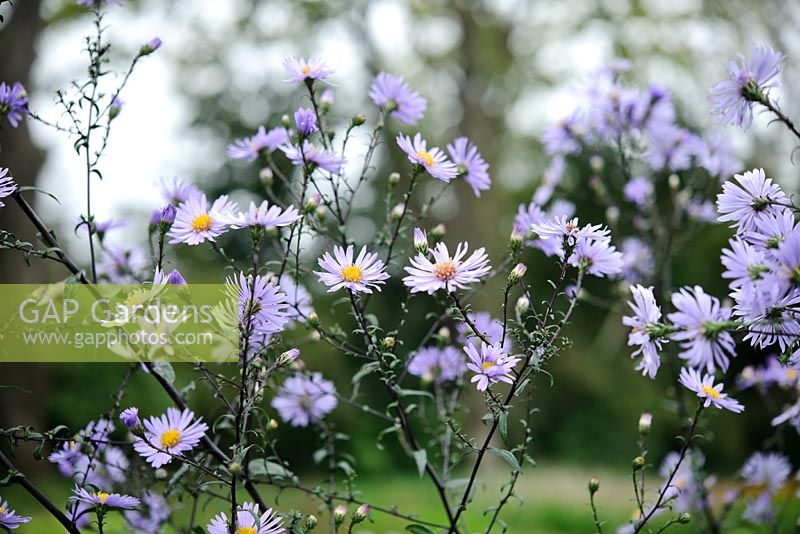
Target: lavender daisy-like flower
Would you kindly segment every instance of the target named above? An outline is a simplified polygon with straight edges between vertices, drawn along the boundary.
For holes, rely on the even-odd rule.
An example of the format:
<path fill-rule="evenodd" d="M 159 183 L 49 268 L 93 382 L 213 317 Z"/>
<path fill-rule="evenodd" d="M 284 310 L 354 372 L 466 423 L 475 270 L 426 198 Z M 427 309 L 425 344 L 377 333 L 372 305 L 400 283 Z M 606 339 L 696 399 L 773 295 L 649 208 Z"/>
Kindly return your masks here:
<path fill-rule="evenodd" d="M 466 369 L 466 363 L 463 355 L 456 347 L 448 346 L 442 349 L 435 347 L 424 347 L 415 352 L 408 364 L 408 372 L 421 378 L 425 381 L 434 381 L 440 383 L 454 381 L 461 377 Z"/>
<path fill-rule="evenodd" d="M 652 276 L 655 269 L 655 262 L 652 248 L 641 240 L 634 237 L 628 237 L 623 240 L 621 247 L 623 265 L 621 274 L 624 280 L 630 283 L 637 283 Z"/>
<path fill-rule="evenodd" d="M 236 534 L 280 534 L 286 532 L 282 525 L 283 518 L 274 513 L 272 509 L 267 509 L 262 515 L 257 504 L 246 502 L 237 508 L 236 517 L 236 523 L 237 527 Z M 225 513 L 220 513 L 211 520 L 207 527 L 209 534 L 230 534 L 230 529 L 228 519 Z"/>
<path fill-rule="evenodd" d="M 294 120 L 300 134 L 307 136 L 317 131 L 318 130 L 316 116 L 315 112 L 311 109 L 300 107 L 294 114 Z"/>
<path fill-rule="evenodd" d="M 427 143 L 422 137 L 420 133 L 416 133 L 413 139 L 402 134 L 398 134 L 396 141 L 398 145 L 406 154 L 410 162 L 423 168 L 433 177 L 442 181 L 448 182 L 457 177 L 459 172 L 457 165 L 447 159 L 443 151 L 435 147 L 428 149 Z"/>
<path fill-rule="evenodd" d="M 126 525 L 131 531 L 142 534 L 156 534 L 161 531 L 164 524 L 168 521 L 171 514 L 171 510 L 165 499 L 160 495 L 153 491 L 145 491 L 142 495 L 141 502 L 143 506 L 143 511 L 135 510 L 128 510 L 124 512 Z"/>
<path fill-rule="evenodd" d="M 144 420 L 144 438 L 135 437 L 134 449 L 150 464 L 156 469 L 171 462 L 174 455 L 180 455 L 190 451 L 200 442 L 208 428 L 201 418 L 195 419 L 194 413 L 187 409 L 181 411 L 170 406 L 166 413 L 158 417 L 153 416 Z"/>
<path fill-rule="evenodd" d="M 289 315 L 287 297 L 280 289 L 278 285 L 274 284 L 270 277 L 258 275 L 253 279 L 252 275 L 246 275 L 242 271 L 237 278 L 231 278 L 227 280 L 229 287 L 233 287 L 237 297 L 239 310 L 239 320 L 242 325 L 247 324 L 247 314 L 251 312 L 250 325 L 253 332 L 270 334 L 282 331 L 289 321 Z"/>
<path fill-rule="evenodd" d="M 313 145 L 308 139 L 303 141 L 302 150 L 299 146 L 291 144 L 283 145 L 281 149 L 289 160 L 295 165 L 305 165 L 314 168 L 318 167 L 329 172 L 336 174 L 340 173 L 342 167 L 346 161 L 345 158 L 337 155 L 333 152 Z"/>
<path fill-rule="evenodd" d="M 476 387 L 480 391 L 485 391 L 490 385 L 500 381 L 512 384 L 513 380 L 512 371 L 521 358 L 509 356 L 498 344 L 491 345 L 481 342 L 480 347 L 469 344 L 463 348 L 469 359 L 466 367 L 476 374 L 471 378 L 470 383 L 477 383 Z"/>
<path fill-rule="evenodd" d="M 720 305 L 719 299 L 709 295 L 698 285 L 691 288 L 684 288 L 672 295 L 672 302 L 677 312 L 669 314 L 668 318 L 679 330 L 672 335 L 672 339 L 680 342 L 683 350 L 679 355 L 692 367 L 698 369 L 704 368 L 712 375 L 718 368 L 725 373 L 729 367 L 729 357 L 735 356 L 735 341 L 728 331 L 731 309 Z"/>
<path fill-rule="evenodd" d="M 746 241 L 736 238 L 729 241 L 731 249 L 722 249 L 721 261 L 726 270 L 722 273 L 722 277 L 731 280 L 729 285 L 733 290 L 746 284 L 755 282 L 762 279 L 764 274 L 769 270 L 765 258 L 764 253 L 754 247 Z"/>
<path fill-rule="evenodd" d="M 31 517 L 26 517 L 18 515 L 15 510 L 10 509 L 8 503 L 0 499 L 0 527 L 10 530 L 18 529 L 19 525 L 27 523 L 31 521 Z"/>
<path fill-rule="evenodd" d="M 654 379 L 660 366 L 660 358 L 658 353 L 661 349 L 663 343 L 667 342 L 666 336 L 658 331 L 663 328 L 660 322 L 662 313 L 653 295 L 653 288 L 635 285 L 630 288 L 634 301 L 628 303 L 634 315 L 623 317 L 623 324 L 632 328 L 628 338 L 628 345 L 639 347 L 633 352 L 632 357 L 641 355 L 642 359 L 635 369 Z"/>
<path fill-rule="evenodd" d="M 770 283 L 774 284 L 779 287 L 782 291 L 786 291 L 790 288 L 800 286 L 800 233 L 796 232 L 790 232 L 771 255 L 772 260 L 770 271 L 765 275 L 765 279 Z"/>
<path fill-rule="evenodd" d="M 574 246 L 580 240 L 608 240 L 609 236 L 609 231 L 601 225 L 594 225 L 588 224 L 581 228 L 578 217 L 572 218 L 567 215 L 558 215 L 538 223 L 531 224 L 530 230 L 542 240 L 553 239 L 560 244 L 565 240 L 569 244 Z"/>
<path fill-rule="evenodd" d="M 664 459 L 659 469 L 659 475 L 665 480 L 669 479 L 671 474 L 676 471 L 670 484 L 664 492 L 664 498 L 674 502 L 675 510 L 680 513 L 703 508 L 703 495 L 705 490 L 703 481 L 699 476 L 698 470 L 702 469 L 705 459 L 701 452 L 689 450 L 681 463 L 680 454 L 674 451 L 669 453 Z M 674 469 L 679 462 L 677 471 Z"/>
<path fill-rule="evenodd" d="M 179 205 L 174 222 L 167 234 L 171 239 L 170 244 L 183 243 L 190 245 L 197 245 L 207 240 L 212 241 L 227 231 L 238 210 L 236 204 L 228 199 L 227 195 L 220 196 L 210 207 L 204 194 L 199 194 L 191 197 Z"/>
<path fill-rule="evenodd" d="M 499 344 L 504 331 L 503 325 L 501 321 L 492 317 L 489 312 L 482 311 L 480 312 L 469 312 L 468 317 L 471 322 L 484 337 L 486 337 L 491 344 Z M 481 340 L 479 336 L 474 332 L 467 322 L 459 322 L 456 327 L 459 334 L 458 341 L 463 344 L 479 344 Z M 511 340 L 507 333 L 506 336 L 502 341 L 502 348 L 507 352 L 511 350 Z"/>
<path fill-rule="evenodd" d="M 625 199 L 638 206 L 645 206 L 652 203 L 654 188 L 652 182 L 648 179 L 644 177 L 635 177 L 626 183 L 624 187 L 623 192 Z"/>
<path fill-rule="evenodd" d="M 130 407 L 123 410 L 120 414 L 120 419 L 127 429 L 131 430 L 137 428 L 141 426 L 141 421 L 138 414 L 138 408 L 134 407 Z"/>
<path fill-rule="evenodd" d="M 171 178 L 162 178 L 159 183 L 159 189 L 165 202 L 176 206 L 183 202 L 187 201 L 194 196 L 199 196 L 201 193 L 197 187 L 176 177 Z"/>
<path fill-rule="evenodd" d="M 588 274 L 593 276 L 602 277 L 618 274 L 622 271 L 623 265 L 622 253 L 618 251 L 611 244 L 609 238 L 595 239 L 590 239 L 582 237 L 577 240 L 574 251 L 569 258 L 569 263 L 574 266 L 584 270 Z"/>
<path fill-rule="evenodd" d="M 476 197 L 480 197 L 481 191 L 490 189 L 491 181 L 488 172 L 489 166 L 478 151 L 477 146 L 470 142 L 468 138 L 464 137 L 456 138 L 453 143 L 447 145 L 447 150 L 454 164 L 458 166 L 458 175 L 463 177 L 466 182 L 471 186 Z"/>
<path fill-rule="evenodd" d="M 173 269 L 170 273 L 166 273 L 157 268 L 156 269 L 153 280 L 153 285 L 183 285 L 187 283 L 185 279 L 177 269 Z"/>
<path fill-rule="evenodd" d="M 288 312 L 288 317 L 292 320 L 296 320 L 301 322 L 305 322 L 305 317 L 308 317 L 314 310 L 312 306 L 312 297 L 308 290 L 302 285 L 295 282 L 290 274 L 284 274 L 280 277 L 279 286 L 282 292 L 286 294 L 289 305 Z"/>
<path fill-rule="evenodd" d="M 90 492 L 84 488 L 76 487 L 73 490 L 74 495 L 73 499 L 80 502 L 86 503 L 93 506 L 103 508 L 109 508 L 132 509 L 137 507 L 140 503 L 139 499 L 131 496 L 114 493 L 109 493 L 102 491 Z"/>
<path fill-rule="evenodd" d="M 746 58 L 743 54 L 738 54 L 738 61 L 730 61 L 727 66 L 728 79 L 718 82 L 709 92 L 712 105 L 711 112 L 719 117 L 721 121 L 741 127 L 745 131 L 753 122 L 753 102 L 765 103 L 770 102 L 768 94 L 770 90 L 781 86 L 778 77 L 781 71 L 784 55 L 774 50 L 769 46 L 758 47 L 753 44 L 750 51 L 750 57 Z"/>
<path fill-rule="evenodd" d="M 268 131 L 261 125 L 253 137 L 237 139 L 227 148 L 227 154 L 230 159 L 241 159 L 252 161 L 256 159 L 262 151 L 272 152 L 281 146 L 289 142 L 289 136 L 287 130 L 283 127 L 277 127 Z"/>
<path fill-rule="evenodd" d="M 420 254 L 410 260 L 411 266 L 404 268 L 409 275 L 403 278 L 403 282 L 414 293 L 424 291 L 432 295 L 439 288 L 451 293 L 458 288 L 462 289 L 479 280 L 490 272 L 489 259 L 483 247 L 474 251 L 468 258 L 464 259 L 468 251 L 468 243 L 458 243 L 455 254 L 451 257 L 446 245 L 440 242 L 429 251 L 433 258 L 432 262 L 426 255 Z"/>
<path fill-rule="evenodd" d="M 548 155 L 580 153 L 581 149 L 581 134 L 584 128 L 581 122 L 583 117 L 579 109 L 562 120 L 546 129 L 542 136 L 542 142 Z"/>
<path fill-rule="evenodd" d="M 98 273 L 106 280 L 111 283 L 120 284 L 131 284 L 139 282 L 143 271 L 147 266 L 148 262 L 147 258 L 142 250 L 136 246 L 132 245 L 116 245 L 112 246 L 107 246 L 98 265 Z"/>
<path fill-rule="evenodd" d="M 652 125 L 648 130 L 651 147 L 645 155 L 650 166 L 656 170 L 667 169 L 671 171 L 687 170 L 691 165 L 691 158 L 700 151 L 701 142 L 698 137 L 684 129 L 677 127 L 672 123 Z"/>
<path fill-rule="evenodd" d="M 764 348 L 778 342 L 781 351 L 785 351 L 800 334 L 800 328 L 795 309 L 800 303 L 800 293 L 795 288 L 787 293 L 782 292 L 779 287 L 773 284 L 746 284 L 734 290 L 731 295 L 735 301 L 734 314 L 747 324 L 748 330 L 743 340 L 750 341 L 753 346 Z"/>
<path fill-rule="evenodd" d="M 371 287 L 381 290 L 380 286 L 389 278 L 389 274 L 385 272 L 386 267 L 378 257 L 377 253 L 368 253 L 365 245 L 355 259 L 353 246 L 349 245 L 346 250 L 338 246 L 334 246 L 334 257 L 328 252 L 324 253 L 322 258 L 318 259 L 318 264 L 325 272 L 315 271 L 320 281 L 328 287 L 328 293 L 344 288 L 354 292 L 372 293 Z"/>
<path fill-rule="evenodd" d="M 426 100 L 415 91 L 409 87 L 402 76 L 381 72 L 374 78 L 369 92 L 369 96 L 375 105 L 387 111 L 390 115 L 406 125 L 414 125 L 423 115 L 427 107 Z"/>
<path fill-rule="evenodd" d="M 251 201 L 247 212 L 240 212 L 230 220 L 235 226 L 246 227 L 256 227 L 271 228 L 288 226 L 297 221 L 301 217 L 298 211 L 292 204 L 282 211 L 279 205 L 271 205 L 265 200 L 259 206 Z"/>
<path fill-rule="evenodd" d="M 778 453 L 768 453 L 756 452 L 748 459 L 742 468 L 741 475 L 745 480 L 746 485 L 763 491 L 774 492 L 778 491 L 787 481 L 792 471 L 792 467 L 786 456 Z"/>
<path fill-rule="evenodd" d="M 734 399 L 722 392 L 724 384 L 720 383 L 715 385 L 713 375 L 708 374 L 701 376 L 700 372 L 695 369 L 685 367 L 681 369 L 679 380 L 686 388 L 696 393 L 699 398 L 704 399 L 704 407 L 708 407 L 712 405 L 720 409 L 726 409 L 735 413 L 740 413 L 744 410 L 744 406 Z"/>
<path fill-rule="evenodd" d="M 310 82 L 314 80 L 323 81 L 332 75 L 335 71 L 326 64 L 322 58 L 311 58 L 307 59 L 291 57 L 288 57 L 283 60 L 283 65 L 290 77 L 283 82 L 286 83 L 293 83 Z"/>
<path fill-rule="evenodd" d="M 733 175 L 738 185 L 731 181 L 726 181 L 723 185 L 723 193 L 717 196 L 717 204 L 720 215 L 717 219 L 722 222 L 734 222 L 733 227 L 737 227 L 740 232 L 755 229 L 758 223 L 770 215 L 776 216 L 786 209 L 781 204 L 785 197 L 781 188 L 770 179 L 765 177 L 763 169 L 755 169 L 740 175 Z"/>
<path fill-rule="evenodd" d="M 704 137 L 698 151 L 698 162 L 704 168 L 713 176 L 723 178 L 727 178 L 741 168 L 742 162 L 732 155 L 732 147 L 729 138 L 723 134 L 718 132 L 714 132 Z"/>
<path fill-rule="evenodd" d="M 4 82 L 0 82 L 0 115 L 5 115 L 12 127 L 16 128 L 23 116 L 28 115 L 28 98 L 27 93 L 24 87 L 20 82 L 16 82 L 10 85 Z"/>
<path fill-rule="evenodd" d="M 754 230 L 746 232 L 744 236 L 747 241 L 754 246 L 764 249 L 777 249 L 787 236 L 798 231 L 798 227 L 793 213 L 788 208 L 776 214 L 770 214 L 756 221 Z"/>
<path fill-rule="evenodd" d="M 334 410 L 338 403 L 334 384 L 330 381 L 324 379 L 321 373 L 317 372 L 309 375 L 297 374 L 286 379 L 273 400 L 271 404 L 278 412 L 283 420 L 296 427 L 304 427 L 322 420 L 326 415 Z"/>
<path fill-rule="evenodd" d="M 17 187 L 14 181 L 12 176 L 8 175 L 9 169 L 5 168 L 0 168 L 0 199 L 8 197 L 16 191 Z M 6 205 L 0 200 L 0 207 L 4 207 Z"/>

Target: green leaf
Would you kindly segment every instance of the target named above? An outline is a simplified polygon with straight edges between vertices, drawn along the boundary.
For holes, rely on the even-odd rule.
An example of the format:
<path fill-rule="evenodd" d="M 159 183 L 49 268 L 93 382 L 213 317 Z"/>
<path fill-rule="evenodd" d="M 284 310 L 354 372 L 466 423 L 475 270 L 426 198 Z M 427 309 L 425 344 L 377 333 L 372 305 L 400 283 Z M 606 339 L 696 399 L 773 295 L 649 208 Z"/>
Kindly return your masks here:
<path fill-rule="evenodd" d="M 172 366 L 169 362 L 155 362 L 153 365 L 153 371 L 170 383 L 173 383 L 175 379 L 175 372 Z"/>
<path fill-rule="evenodd" d="M 380 362 L 370 362 L 363 365 L 359 371 L 354 375 L 352 379 L 352 383 L 360 382 L 361 379 L 379 369 L 380 365 Z"/>
<path fill-rule="evenodd" d="M 413 534 L 436 534 L 436 531 L 433 530 L 426 526 L 421 525 L 417 524 L 412 524 L 405 527 L 406 531 Z"/>
<path fill-rule="evenodd" d="M 423 476 L 427 462 L 427 453 L 425 449 L 421 449 L 413 452 L 413 454 L 417 467 L 420 478 Z"/>
<path fill-rule="evenodd" d="M 248 474 L 255 476 L 268 476 L 281 479 L 290 479 L 294 474 L 280 464 L 262 459 L 256 459 L 248 462 Z"/>
<path fill-rule="evenodd" d="M 508 435 L 507 412 L 501 412 L 499 419 L 499 429 L 502 442 L 507 447 L 509 446 L 508 439 Z"/>
<path fill-rule="evenodd" d="M 522 470 L 515 456 L 508 450 L 491 447 L 487 450 L 503 459 L 511 466 L 513 471 L 521 473 Z"/>
<path fill-rule="evenodd" d="M 402 389 L 398 389 L 397 392 L 401 397 L 414 396 L 422 396 L 427 397 L 431 399 L 434 399 L 433 395 L 429 392 L 420 390 Z"/>

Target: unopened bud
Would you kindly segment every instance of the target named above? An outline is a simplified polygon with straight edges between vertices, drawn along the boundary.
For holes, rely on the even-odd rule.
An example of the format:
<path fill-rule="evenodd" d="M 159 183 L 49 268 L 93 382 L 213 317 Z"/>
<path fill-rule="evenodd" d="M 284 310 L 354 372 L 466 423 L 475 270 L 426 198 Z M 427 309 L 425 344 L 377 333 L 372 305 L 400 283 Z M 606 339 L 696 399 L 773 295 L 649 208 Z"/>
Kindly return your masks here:
<path fill-rule="evenodd" d="M 119 98 L 118 95 L 114 95 L 111 101 L 109 109 L 109 120 L 112 120 L 118 116 L 122 109 L 123 103 Z"/>
<path fill-rule="evenodd" d="M 347 514 L 347 507 L 344 505 L 339 505 L 335 507 L 333 514 L 335 523 L 337 527 L 343 522 Z"/>
<path fill-rule="evenodd" d="M 291 127 L 291 118 L 286 114 L 285 114 L 281 116 L 281 123 L 283 127 L 287 129 Z"/>
<path fill-rule="evenodd" d="M 276 362 L 278 366 L 286 366 L 292 363 L 298 358 L 300 354 L 300 349 L 294 348 L 289 350 L 282 353 Z"/>
<path fill-rule="evenodd" d="M 259 172 L 259 178 L 263 186 L 266 188 L 270 187 L 274 181 L 274 174 L 271 168 L 267 167 L 263 167 Z"/>
<path fill-rule="evenodd" d="M 645 463 L 645 458 L 641 456 L 638 456 L 633 460 L 632 465 L 634 471 L 638 471 L 642 469 L 644 467 Z"/>
<path fill-rule="evenodd" d="M 267 425 L 267 429 L 269 430 L 273 430 L 277 429 L 279 425 L 278 421 L 272 418 L 268 421 Z"/>
<path fill-rule="evenodd" d="M 438 337 L 445 343 L 449 342 L 451 335 L 450 329 L 446 327 L 441 327 L 438 332 Z"/>
<path fill-rule="evenodd" d="M 439 224 L 430 230 L 430 235 L 434 240 L 438 240 L 442 238 L 446 233 L 446 228 L 444 224 Z"/>
<path fill-rule="evenodd" d="M 315 211 L 320 204 L 321 199 L 320 194 L 314 193 L 307 199 L 304 206 L 305 212 L 310 214 Z"/>
<path fill-rule="evenodd" d="M 652 420 L 652 414 L 646 412 L 641 414 L 639 419 L 638 426 L 639 433 L 643 437 L 649 434 L 651 428 Z"/>
<path fill-rule="evenodd" d="M 396 172 L 392 172 L 389 176 L 388 178 L 389 186 L 393 187 L 399 184 L 401 178 L 400 174 Z"/>
<path fill-rule="evenodd" d="M 591 167 L 594 172 L 598 172 L 602 169 L 604 165 L 604 161 L 602 157 L 598 155 L 595 155 L 590 158 L 589 162 Z"/>
<path fill-rule="evenodd" d="M 421 254 L 426 254 L 428 250 L 428 240 L 427 235 L 425 231 L 419 228 L 414 228 L 413 234 L 414 238 L 414 247 L 417 252 Z"/>
<path fill-rule="evenodd" d="M 381 344 L 384 349 L 393 349 L 396 343 L 396 338 L 391 336 L 386 336 L 388 337 L 383 338 Z"/>
<path fill-rule="evenodd" d="M 319 324 L 319 317 L 317 313 L 312 311 L 308 315 L 308 322 L 313 326 L 318 326 Z"/>
<path fill-rule="evenodd" d="M 402 217 L 406 210 L 406 206 L 405 203 L 399 203 L 391 210 L 391 216 L 393 220 L 398 220 Z"/>
<path fill-rule="evenodd" d="M 528 268 L 522 263 L 518 263 L 511 271 L 508 277 L 508 281 L 509 285 L 513 285 L 519 282 L 524 276 Z"/>
<path fill-rule="evenodd" d="M 139 56 L 141 57 L 149 55 L 157 50 L 161 47 L 162 42 L 159 37 L 155 37 L 143 45 L 142 45 L 139 51 Z"/>
<path fill-rule="evenodd" d="M 323 221 L 326 217 L 326 213 L 327 213 L 324 207 L 320 206 L 316 209 L 315 214 L 316 218 L 320 221 Z"/>
<path fill-rule="evenodd" d="M 598 478 L 594 477 L 592 477 L 589 482 L 588 487 L 589 490 L 591 494 L 595 494 L 599 489 L 600 485 L 600 482 Z"/>
<path fill-rule="evenodd" d="M 369 507 L 366 503 L 359 506 L 352 514 L 352 520 L 353 524 L 357 524 L 364 521 L 367 517 L 369 513 Z"/>
<path fill-rule="evenodd" d="M 530 302 L 527 296 L 523 295 L 518 298 L 518 299 L 515 305 L 515 312 L 518 320 L 521 320 L 521 318 L 528 310 L 530 306 Z"/>
<path fill-rule="evenodd" d="M 303 360 L 302 359 L 298 359 L 296 360 L 290 364 L 289 368 L 292 370 L 297 371 L 303 371 L 305 368 L 305 364 Z"/>
<path fill-rule="evenodd" d="M 668 183 L 670 188 L 674 190 L 677 190 L 680 186 L 680 177 L 676 174 L 672 173 L 668 178 Z"/>
<path fill-rule="evenodd" d="M 317 525 L 318 521 L 317 517 L 312 514 L 309 514 L 305 519 L 304 523 L 305 525 L 306 531 L 310 531 L 314 529 Z"/>
<path fill-rule="evenodd" d="M 240 474 L 242 470 L 242 466 L 240 462 L 233 461 L 228 464 L 228 470 L 231 474 L 236 475 Z"/>
<path fill-rule="evenodd" d="M 354 115 L 351 120 L 351 125 L 354 127 L 359 126 L 365 123 L 366 122 L 366 118 L 364 114 L 359 113 L 355 115 Z"/>
<path fill-rule="evenodd" d="M 509 245 L 513 253 L 518 252 L 523 242 L 524 236 L 521 227 L 515 224 L 510 235 L 509 241 Z"/>
<path fill-rule="evenodd" d="M 609 206 L 606 210 L 606 218 L 611 225 L 616 224 L 619 219 L 620 213 L 620 209 L 616 206 Z"/>
<path fill-rule="evenodd" d="M 685 513 L 681 513 L 678 517 L 678 522 L 682 524 L 688 524 L 691 520 L 691 514 L 687 512 L 683 512 Z"/>
<path fill-rule="evenodd" d="M 154 475 L 156 479 L 161 480 L 167 479 L 169 475 L 168 473 L 165 469 L 161 468 L 160 468 L 155 471 Z"/>

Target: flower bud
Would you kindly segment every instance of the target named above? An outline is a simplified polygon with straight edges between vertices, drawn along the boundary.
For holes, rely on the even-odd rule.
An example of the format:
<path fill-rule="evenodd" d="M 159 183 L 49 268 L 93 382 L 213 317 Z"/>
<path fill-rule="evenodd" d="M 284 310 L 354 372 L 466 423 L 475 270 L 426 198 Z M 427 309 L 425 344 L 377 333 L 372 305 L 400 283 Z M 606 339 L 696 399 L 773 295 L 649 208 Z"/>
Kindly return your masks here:
<path fill-rule="evenodd" d="M 400 202 L 394 207 L 391 212 L 391 218 L 394 220 L 399 220 L 403 215 L 405 213 L 406 207 L 405 203 Z"/>
<path fill-rule="evenodd" d="M 172 225 L 174 223 L 177 211 L 176 207 L 173 204 L 169 204 L 160 211 L 159 216 L 159 224 L 160 230 L 164 233 L 166 233 Z"/>
<path fill-rule="evenodd" d="M 642 469 L 644 467 L 645 463 L 645 458 L 641 456 L 638 456 L 633 460 L 632 465 L 634 471 L 638 471 Z"/>
<path fill-rule="evenodd" d="M 142 45 L 139 51 L 139 56 L 141 57 L 149 55 L 157 50 L 161 47 L 162 42 L 159 37 L 155 37 L 143 45 Z"/>
<path fill-rule="evenodd" d="M 183 285 L 188 284 L 184 278 L 181 274 L 177 269 L 173 269 L 167 277 L 167 283 L 171 285 Z"/>
<path fill-rule="evenodd" d="M 298 358 L 300 354 L 300 349 L 294 348 L 289 350 L 282 353 L 276 362 L 278 366 L 286 366 L 292 363 Z"/>
<path fill-rule="evenodd" d="M 272 418 L 268 421 L 267 425 L 267 429 L 269 430 L 273 430 L 277 429 L 279 425 L 278 421 Z"/>
<path fill-rule="evenodd" d="M 357 524 L 364 521 L 367 517 L 369 512 L 369 507 L 366 503 L 359 506 L 352 514 L 351 519 L 353 524 Z"/>
<path fill-rule="evenodd" d="M 508 277 L 508 281 L 509 285 L 514 285 L 520 281 L 524 276 L 528 268 L 522 263 L 518 263 L 511 271 Z"/>
<path fill-rule="evenodd" d="M 114 95 L 111 101 L 109 108 L 109 120 L 113 120 L 118 116 L 121 111 L 123 106 L 123 102 L 119 99 L 118 95 Z"/>
<path fill-rule="evenodd" d="M 326 213 L 327 213 L 324 207 L 323 206 L 319 206 L 315 211 L 315 215 L 318 220 L 323 221 L 326 217 Z"/>
<path fill-rule="evenodd" d="M 310 531 L 314 529 L 317 525 L 318 521 L 317 517 L 312 514 L 309 514 L 305 519 L 304 523 L 305 525 L 306 531 Z"/>
<path fill-rule="evenodd" d="M 337 527 L 341 525 L 345 518 L 347 514 L 347 507 L 344 505 L 339 505 L 334 508 L 333 514 L 334 516 L 334 521 Z"/>
<path fill-rule="evenodd" d="M 598 478 L 594 477 L 592 477 L 589 482 L 588 484 L 588 488 L 590 492 L 592 495 L 596 493 L 599 489 L 600 485 L 600 482 Z"/>
<path fill-rule="evenodd" d="M 228 470 L 231 474 L 236 475 L 240 474 L 242 470 L 242 466 L 240 462 L 233 461 L 228 464 Z"/>
<path fill-rule="evenodd" d="M 137 431 L 141 431 L 141 427 L 142 427 L 140 419 L 138 415 L 138 408 L 134 407 L 129 407 L 121 412 L 119 417 L 122 422 L 125 426 L 129 430 L 136 434 Z"/>
<path fill-rule="evenodd" d="M 523 235 L 522 228 L 515 224 L 510 235 L 509 241 L 509 245 L 512 251 L 515 255 L 520 249 L 523 242 Z"/>
<path fill-rule="evenodd" d="M 438 332 L 438 336 L 441 340 L 444 344 L 445 343 L 449 342 L 451 335 L 450 329 L 446 327 L 441 327 Z"/>
<path fill-rule="evenodd" d="M 639 433 L 643 437 L 649 434 L 651 428 L 652 418 L 652 414 L 646 412 L 641 414 L 639 419 L 638 426 Z"/>
<path fill-rule="evenodd" d="M 289 129 L 291 126 L 291 121 L 290 117 L 286 114 L 285 114 L 281 116 L 281 123 L 283 127 Z"/>
<path fill-rule="evenodd" d="M 527 296 L 523 295 L 518 298 L 518 299 L 515 305 L 515 312 L 518 320 L 521 320 L 521 318 L 528 310 L 530 306 L 530 302 Z"/>
<path fill-rule="evenodd" d="M 354 115 L 351 120 L 351 126 L 356 127 L 361 125 L 365 123 L 366 122 L 366 118 L 364 114 L 360 113 L 359 113 L 355 115 Z"/>
<path fill-rule="evenodd" d="M 306 213 L 311 213 L 315 211 L 320 204 L 321 199 L 320 194 L 314 193 L 306 200 L 304 208 Z"/>
<path fill-rule="evenodd" d="M 676 174 L 672 173 L 668 178 L 668 182 L 669 186 L 672 190 L 677 190 L 680 186 L 680 177 Z"/>
<path fill-rule="evenodd" d="M 388 337 L 383 338 L 381 344 L 384 349 L 391 349 L 395 347 L 396 342 L 396 338 L 391 336 L 386 336 Z"/>
<path fill-rule="evenodd" d="M 308 323 L 315 327 L 319 325 L 319 317 L 317 313 L 313 311 L 308 314 Z"/>
<path fill-rule="evenodd" d="M 687 512 L 682 512 L 678 517 L 678 522 L 682 524 L 686 524 L 690 522 L 691 520 L 691 514 Z"/>
<path fill-rule="evenodd" d="M 616 206 L 609 206 L 606 210 L 606 218 L 611 225 L 616 224 L 619 219 L 620 213 L 620 209 Z"/>
<path fill-rule="evenodd" d="M 389 186 L 393 187 L 399 184 L 401 178 L 400 174 L 396 172 L 392 172 L 389 176 L 388 178 Z"/>
<path fill-rule="evenodd" d="M 158 480 L 164 480 L 168 478 L 169 474 L 165 469 L 161 468 L 158 468 L 154 473 L 155 478 Z"/>
<path fill-rule="evenodd" d="M 266 188 L 270 188 L 274 181 L 274 174 L 271 168 L 267 167 L 263 167 L 259 172 L 259 178 L 262 184 Z"/>
<path fill-rule="evenodd" d="M 296 360 L 290 364 L 289 368 L 292 370 L 297 371 L 303 371 L 305 368 L 305 364 L 303 360 L 299 359 Z"/>
<path fill-rule="evenodd" d="M 334 101 L 334 95 L 333 90 L 329 88 L 324 90 L 320 98 L 321 107 L 324 111 L 328 111 L 332 105 Z"/>
<path fill-rule="evenodd" d="M 415 227 L 413 232 L 414 240 L 414 247 L 417 252 L 421 254 L 427 254 L 428 248 L 428 240 L 426 232 L 424 230 Z"/>
<path fill-rule="evenodd" d="M 593 155 L 589 161 L 591 167 L 594 172 L 599 172 L 604 166 L 604 161 L 602 157 L 598 155 Z"/>
<path fill-rule="evenodd" d="M 434 240 L 438 240 L 442 238 L 446 233 L 446 228 L 444 224 L 439 224 L 430 230 L 430 235 Z"/>

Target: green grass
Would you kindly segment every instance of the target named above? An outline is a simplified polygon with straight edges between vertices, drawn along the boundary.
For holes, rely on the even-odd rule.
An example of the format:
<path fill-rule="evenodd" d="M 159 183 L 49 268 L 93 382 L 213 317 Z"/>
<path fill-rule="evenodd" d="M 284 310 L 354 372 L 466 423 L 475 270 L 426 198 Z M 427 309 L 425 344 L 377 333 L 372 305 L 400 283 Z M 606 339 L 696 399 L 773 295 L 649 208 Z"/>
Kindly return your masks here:
<path fill-rule="evenodd" d="M 517 494 L 522 498 L 510 501 L 500 515 L 511 534 L 589 533 L 594 531 L 586 486 L 590 476 L 598 476 L 601 484 L 596 499 L 605 532 L 614 532 L 617 526 L 628 520 L 634 508 L 630 479 L 623 474 L 568 466 L 550 466 L 533 468 L 519 481 Z M 385 478 L 359 479 L 356 486 L 366 501 L 389 508 L 396 504 L 398 511 L 409 515 L 416 513 L 427 520 L 443 522 L 444 518 L 436 492 L 425 482 L 413 476 L 389 473 Z M 482 510 L 496 503 L 497 493 L 505 477 L 498 472 L 487 476 L 477 489 L 474 500 L 465 515 L 471 532 L 482 532 L 489 520 Z M 19 513 L 33 516 L 35 521 L 19 530 L 20 534 L 27 532 L 60 532 L 58 524 L 41 510 L 34 501 L 18 487 L 4 488 L 2 495 L 12 503 Z M 271 488 L 263 488 L 266 500 L 282 512 L 293 509 L 325 517 L 318 501 L 298 491 L 288 491 L 278 494 Z M 379 534 L 401 533 L 409 522 L 373 511 L 371 518 L 354 531 L 359 534 Z M 41 488 L 58 503 L 68 498 L 69 486 L 66 481 L 51 479 L 41 484 Z M 204 527 L 209 518 L 225 508 L 218 502 L 205 504 L 198 513 L 198 519 Z M 791 525 L 796 521 L 800 506 L 795 502 L 786 515 L 785 528 L 779 532 L 793 532 Z M 119 516 L 115 514 L 106 529 L 107 534 L 126 533 Z M 174 511 L 179 524 L 185 525 L 189 514 L 189 502 Z M 669 532 L 696 532 L 699 527 L 691 524 L 684 527 L 672 527 Z M 669 518 L 667 513 L 652 522 L 656 530 Z M 755 532 L 750 528 L 726 529 L 725 532 Z M 327 532 L 321 524 L 315 532 Z M 702 520 L 694 517 L 692 523 Z"/>

